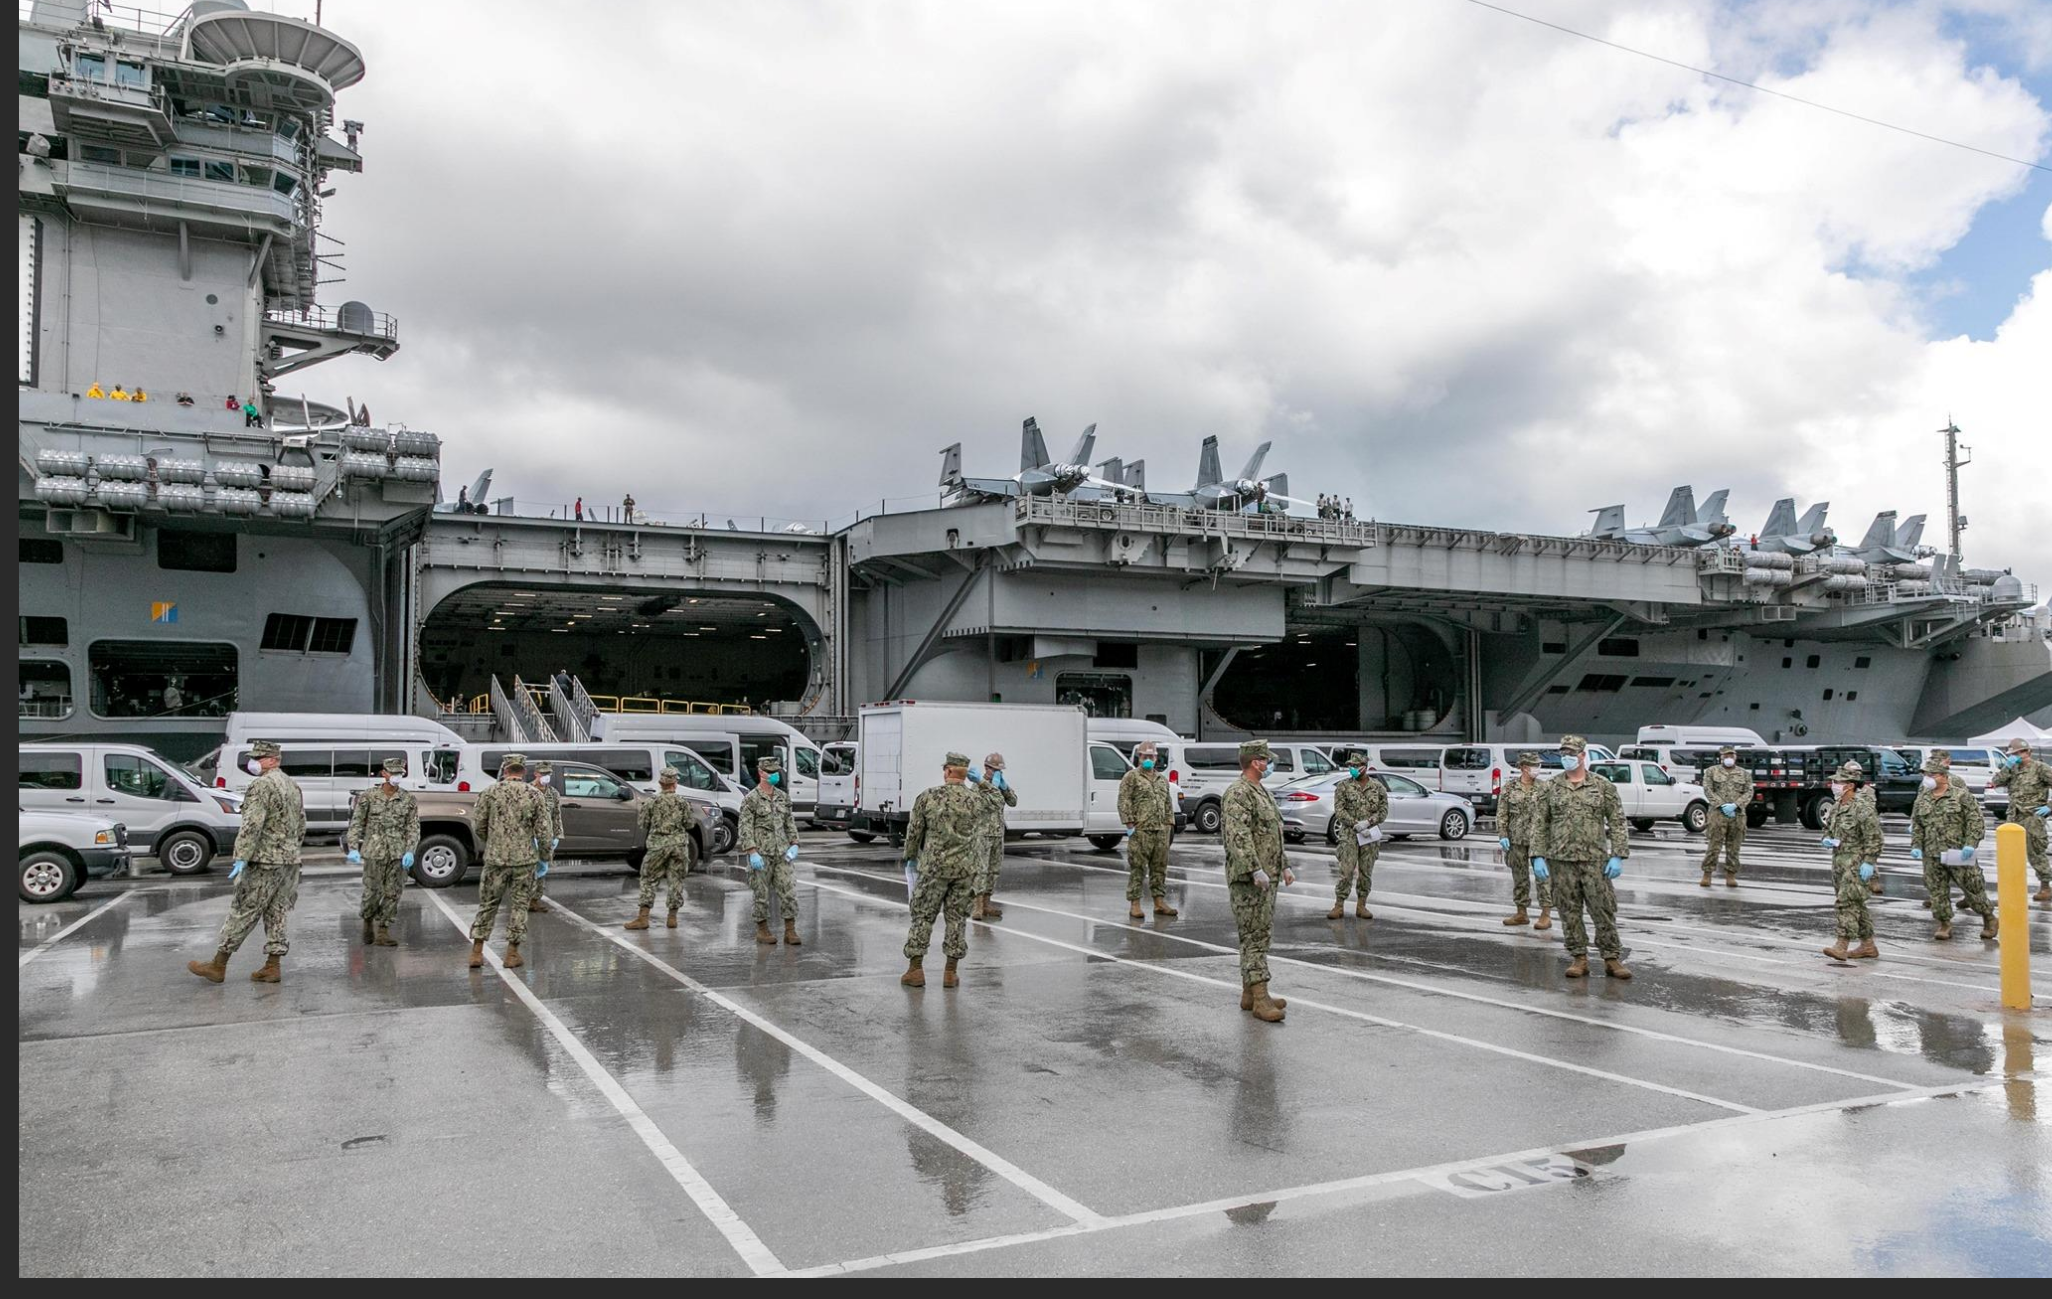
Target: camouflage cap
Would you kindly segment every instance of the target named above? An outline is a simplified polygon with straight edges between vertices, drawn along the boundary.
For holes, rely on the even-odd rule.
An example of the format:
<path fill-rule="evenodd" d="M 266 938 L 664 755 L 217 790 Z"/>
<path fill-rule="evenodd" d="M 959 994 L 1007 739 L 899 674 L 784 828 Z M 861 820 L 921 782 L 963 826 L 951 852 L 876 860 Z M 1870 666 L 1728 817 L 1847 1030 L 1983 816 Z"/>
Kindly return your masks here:
<path fill-rule="evenodd" d="M 1543 759 L 1538 752 L 1529 750 L 1520 753 L 1517 758 L 1516 763 L 1519 767 L 1537 767 L 1543 765 Z"/>
<path fill-rule="evenodd" d="M 502 757 L 500 767 L 502 771 L 514 769 L 526 769 L 526 758 L 523 753 L 515 752 L 509 752 Z"/>
<path fill-rule="evenodd" d="M 250 750 L 252 757 L 259 759 L 269 757 L 275 758 L 281 756 L 281 748 L 275 741 L 258 739 L 252 742 Z"/>
<path fill-rule="evenodd" d="M 775 755 L 768 755 L 757 758 L 756 769 L 760 775 L 781 772 L 781 758 Z"/>
<path fill-rule="evenodd" d="M 1256 739 L 1243 742 L 1238 746 L 1238 760 L 1243 764 L 1256 759 L 1267 759 L 1273 757 L 1269 742 L 1264 739 Z"/>
<path fill-rule="evenodd" d="M 1949 759 L 1935 753 L 1923 763 L 1922 771 L 1926 774 L 1933 775 L 1949 775 Z"/>
<path fill-rule="evenodd" d="M 1365 765 L 1367 761 L 1367 756 L 1365 750 L 1355 749 L 1334 750 L 1332 757 L 1339 763 L 1346 766 Z"/>
<path fill-rule="evenodd" d="M 403 754 L 386 756 L 381 763 L 381 769 L 390 775 L 401 776 L 407 774 L 408 768 L 407 758 Z"/>
<path fill-rule="evenodd" d="M 966 768 L 971 765 L 969 757 L 961 752 L 949 751 L 944 758 L 944 766 L 952 768 Z"/>
<path fill-rule="evenodd" d="M 1005 765 L 1003 754 L 994 752 L 984 758 L 984 765 L 993 770 L 1003 770 Z"/>
<path fill-rule="evenodd" d="M 680 778 L 679 770 L 672 766 L 665 766 L 658 774 L 659 782 L 665 784 L 675 784 Z"/>
<path fill-rule="evenodd" d="M 1864 780 L 1864 767 L 1855 760 L 1848 760 L 1835 772 L 1835 778 L 1841 781 L 1852 782 Z"/>
<path fill-rule="evenodd" d="M 1584 753 L 1587 748 L 1587 742 L 1584 737 L 1577 735 L 1563 735 L 1558 747 L 1561 752 Z"/>
<path fill-rule="evenodd" d="M 2003 752 L 2018 754 L 2028 754 L 2030 750 L 2030 745 L 2024 738 L 2018 737 L 2011 740 Z"/>
<path fill-rule="evenodd" d="M 1737 750 L 1735 746 L 1727 744 L 1720 747 L 1719 752 L 1720 757 L 1725 756 L 1736 756 Z"/>

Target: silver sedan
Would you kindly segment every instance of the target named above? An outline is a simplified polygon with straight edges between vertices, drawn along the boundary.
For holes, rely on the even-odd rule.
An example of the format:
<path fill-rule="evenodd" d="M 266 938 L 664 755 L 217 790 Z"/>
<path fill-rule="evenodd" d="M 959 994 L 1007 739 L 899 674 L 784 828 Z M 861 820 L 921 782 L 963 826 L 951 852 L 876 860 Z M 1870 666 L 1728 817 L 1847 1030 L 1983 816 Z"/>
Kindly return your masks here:
<path fill-rule="evenodd" d="M 1383 782 L 1390 795 L 1390 814 L 1383 828 L 1388 836 L 1433 835 L 1449 840 L 1463 839 L 1475 823 L 1476 813 L 1471 803 L 1462 797 L 1428 789 L 1408 777 L 1392 772 L 1371 768 L 1371 774 Z M 1276 790 L 1276 798 L 1283 819 L 1285 838 L 1298 843 L 1315 834 L 1333 843 L 1334 789 L 1347 774 L 1343 772 L 1301 779 Z"/>

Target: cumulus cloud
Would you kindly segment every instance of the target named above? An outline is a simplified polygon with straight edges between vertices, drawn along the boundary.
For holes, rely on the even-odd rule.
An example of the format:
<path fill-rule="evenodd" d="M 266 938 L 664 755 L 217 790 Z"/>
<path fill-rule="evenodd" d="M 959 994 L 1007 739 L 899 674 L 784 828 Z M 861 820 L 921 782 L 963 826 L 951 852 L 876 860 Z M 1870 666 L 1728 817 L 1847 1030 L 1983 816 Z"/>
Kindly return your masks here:
<path fill-rule="evenodd" d="M 1992 340 L 1933 340 L 1911 280 L 1961 239 L 1980 210 L 2023 189 L 2024 169 L 1749 92 L 1455 2 L 825 6 L 758 1 L 680 6 L 352 5 L 332 21 L 364 48 L 371 76 L 342 106 L 365 120 L 366 176 L 342 179 L 329 227 L 348 241 L 349 293 L 400 316 L 405 351 L 382 367 L 318 372 L 393 418 L 443 434 L 451 482 L 489 463 L 522 503 L 633 494 L 663 511 L 824 519 L 932 489 L 941 445 L 962 440 L 969 473 L 1010 473 L 1021 418 L 1035 414 L 1057 444 L 1097 421 L 1100 454 L 1148 459 L 1152 483 L 1183 486 L 1208 433 L 1234 462 L 1267 437 L 1299 496 L 1334 489 L 1377 517 L 1560 533 L 1582 529 L 1588 508 L 1623 499 L 1650 519 L 1674 483 L 1733 488 L 1732 517 L 1750 529 L 1778 495 L 1831 500 L 1838 530 L 1857 534 L 1878 509 L 1940 513 L 1937 428 L 1950 411 L 1978 448 L 1968 482 L 1972 561 L 2042 564 L 2044 519 L 1997 498 L 2028 471 L 2046 420 L 2047 281 L 2017 286 L 2017 312 Z M 1534 0 L 1542 17 L 2020 158 L 2042 153 L 2052 121 L 2017 78 L 1975 63 L 1962 28 L 1995 34 L 2026 70 L 2048 63 L 2045 6 L 2012 0 L 1880 5 L 1837 0 L 1772 5 Z"/>

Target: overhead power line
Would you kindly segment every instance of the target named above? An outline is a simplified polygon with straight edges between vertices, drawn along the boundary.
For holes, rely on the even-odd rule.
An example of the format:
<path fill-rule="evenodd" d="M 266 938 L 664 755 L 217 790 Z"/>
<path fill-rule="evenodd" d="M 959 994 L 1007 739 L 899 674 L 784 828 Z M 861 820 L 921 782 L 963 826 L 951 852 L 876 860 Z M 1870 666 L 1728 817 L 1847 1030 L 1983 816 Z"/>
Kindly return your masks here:
<path fill-rule="evenodd" d="M 1629 46 L 1483 0 L 1464 0 L 1470 4 L 1617 50 L 1713 79 L 1861 122 L 2043 172 L 2052 172 L 2052 166 L 2003 154 L 1959 141 L 1942 137 L 1791 94 Z"/>

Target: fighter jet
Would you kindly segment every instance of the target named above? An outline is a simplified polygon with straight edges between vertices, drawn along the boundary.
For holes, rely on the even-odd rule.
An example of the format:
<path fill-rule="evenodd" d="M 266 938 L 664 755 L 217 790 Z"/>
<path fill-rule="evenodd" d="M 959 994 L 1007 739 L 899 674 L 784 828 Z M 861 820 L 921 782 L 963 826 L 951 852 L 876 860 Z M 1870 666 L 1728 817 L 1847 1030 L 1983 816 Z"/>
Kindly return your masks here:
<path fill-rule="evenodd" d="M 1695 506 L 1692 486 L 1674 488 L 1659 523 L 1649 528 L 1629 528 L 1624 523 L 1624 507 L 1620 504 L 1591 511 L 1599 516 L 1588 536 L 1599 539 L 1621 540 L 1632 544 L 1689 547 L 1700 546 L 1733 534 L 1736 528 L 1725 519 L 1724 506 L 1729 489 L 1721 489 L 1708 497 L 1700 514 Z"/>
<path fill-rule="evenodd" d="M 1286 509 L 1289 504 L 1310 504 L 1287 495 L 1287 474 L 1261 479 L 1256 476 L 1273 443 L 1262 442 L 1238 477 L 1228 480 L 1222 476 L 1217 437 L 1206 437 L 1202 442 L 1197 483 L 1186 493 L 1146 493 L 1149 502 L 1187 509 L 1223 510 L 1237 512 L 1250 508 L 1260 509 L 1271 503 L 1279 503 Z"/>
<path fill-rule="evenodd" d="M 1851 553 L 1869 563 L 1916 563 L 1921 558 L 1917 552 L 1926 515 L 1915 515 L 1897 527 L 1895 510 L 1878 513 L 1866 535 L 1857 547 L 1851 548 Z"/>
<path fill-rule="evenodd" d="M 433 512 L 444 514 L 467 513 L 483 513 L 487 509 L 484 497 L 489 488 L 493 471 L 488 468 L 480 474 L 470 486 L 466 495 L 459 496 L 458 501 L 440 502 L 433 506 Z"/>
<path fill-rule="evenodd" d="M 939 484 L 946 492 L 999 498 L 1071 492 L 1087 484 L 1114 489 L 1123 484 L 1092 474 L 1088 461 L 1095 442 L 1095 423 L 1086 428 L 1067 461 L 1053 461 L 1047 453 L 1045 441 L 1035 419 L 1028 417 L 1022 428 L 1020 472 L 1010 479 L 965 478 L 961 472 L 961 443 L 943 449 L 943 464 Z"/>
<path fill-rule="evenodd" d="M 1814 505 L 1797 521 L 1794 498 L 1782 498 L 1776 502 L 1753 547 L 1761 551 L 1803 555 L 1834 546 L 1837 542 L 1836 534 L 1824 524 L 1829 502 L 1820 502 Z"/>

